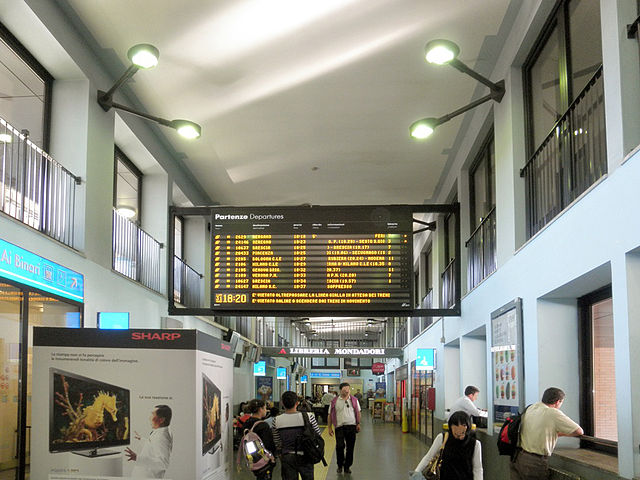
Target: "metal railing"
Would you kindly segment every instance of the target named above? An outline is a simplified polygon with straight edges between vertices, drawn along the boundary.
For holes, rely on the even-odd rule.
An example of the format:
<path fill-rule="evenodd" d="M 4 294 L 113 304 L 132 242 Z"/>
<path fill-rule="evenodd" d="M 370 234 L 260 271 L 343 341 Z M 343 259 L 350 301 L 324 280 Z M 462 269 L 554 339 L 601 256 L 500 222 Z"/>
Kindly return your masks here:
<path fill-rule="evenodd" d="M 431 287 L 423 299 L 421 303 L 421 308 L 425 309 L 429 309 L 433 308 L 433 289 Z M 425 329 L 433 323 L 433 317 L 421 317 L 421 331 Z"/>
<path fill-rule="evenodd" d="M 571 105 L 567 111 L 555 125 L 551 132 L 520 172 L 520 176 L 525 179 L 525 188 L 528 238 L 532 237 L 607 171 L 604 98 L 602 67 L 600 67 Z"/>
<path fill-rule="evenodd" d="M 174 266 L 173 273 L 174 277 L 173 288 L 174 302 L 179 303 L 184 306 L 196 308 L 201 306 L 201 283 L 203 276 L 178 257 L 174 255 Z"/>
<path fill-rule="evenodd" d="M 456 259 L 451 259 L 441 276 L 442 280 L 442 308 L 451 308 L 455 303 L 455 288 L 456 284 L 455 279 L 455 267 Z"/>
<path fill-rule="evenodd" d="M 20 132 L 0 117 L 0 210 L 6 214 L 66 245 L 73 247 L 76 185 L 80 184 L 80 179 L 54 160 L 44 151 L 28 139 L 28 131 L 24 130 Z"/>
<path fill-rule="evenodd" d="M 161 259 L 160 250 L 164 246 L 148 234 L 137 225 L 126 218 L 119 215 L 114 208 L 113 212 L 112 269 L 128 277 L 157 292 L 161 293 Z"/>
<path fill-rule="evenodd" d="M 468 267 L 467 271 L 468 279 L 468 288 L 469 292 L 490 274 L 496 270 L 497 263 L 496 254 L 496 219 L 495 208 L 494 206 L 483 220 L 480 223 L 471 236 L 465 243 L 468 250 Z"/>

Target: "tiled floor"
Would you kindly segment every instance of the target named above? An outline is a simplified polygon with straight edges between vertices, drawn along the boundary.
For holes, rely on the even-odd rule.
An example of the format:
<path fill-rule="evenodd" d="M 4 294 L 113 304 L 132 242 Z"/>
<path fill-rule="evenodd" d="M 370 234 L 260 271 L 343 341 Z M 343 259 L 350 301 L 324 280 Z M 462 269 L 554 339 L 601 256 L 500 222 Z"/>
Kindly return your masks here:
<path fill-rule="evenodd" d="M 427 445 L 420 441 L 412 434 L 402 434 L 400 425 L 378 422 L 372 423 L 370 416 L 366 412 L 363 416 L 362 430 L 357 437 L 354 458 L 354 464 L 351 468 L 352 474 L 337 474 L 336 469 L 335 443 L 324 431 L 323 435 L 326 439 L 325 451 L 328 468 L 322 468 L 322 464 L 316 465 L 315 480 L 408 480 L 408 471 L 413 470 L 427 450 Z M 255 478 L 251 473 L 244 470 L 239 473 L 234 469 L 234 480 L 251 480 Z M 280 468 L 278 463 L 273 476 L 274 480 L 280 480 Z"/>

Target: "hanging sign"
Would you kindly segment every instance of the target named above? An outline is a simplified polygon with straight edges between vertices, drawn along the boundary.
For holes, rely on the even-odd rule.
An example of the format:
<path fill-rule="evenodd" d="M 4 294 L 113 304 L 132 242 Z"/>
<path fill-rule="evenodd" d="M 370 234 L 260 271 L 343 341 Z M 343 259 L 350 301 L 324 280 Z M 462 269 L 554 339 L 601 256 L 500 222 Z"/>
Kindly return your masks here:
<path fill-rule="evenodd" d="M 83 275 L 5 241 L 0 238 L 0 277 L 4 278 L 82 303 L 84 299 Z"/>
<path fill-rule="evenodd" d="M 371 369 L 373 374 L 384 374 L 385 370 L 385 364 L 380 362 L 375 362 L 377 363 L 373 363 Z"/>
<path fill-rule="evenodd" d="M 416 371 L 425 371 L 434 370 L 435 366 L 435 349 L 426 348 L 428 349 L 419 348 L 417 349 L 416 366 Z"/>

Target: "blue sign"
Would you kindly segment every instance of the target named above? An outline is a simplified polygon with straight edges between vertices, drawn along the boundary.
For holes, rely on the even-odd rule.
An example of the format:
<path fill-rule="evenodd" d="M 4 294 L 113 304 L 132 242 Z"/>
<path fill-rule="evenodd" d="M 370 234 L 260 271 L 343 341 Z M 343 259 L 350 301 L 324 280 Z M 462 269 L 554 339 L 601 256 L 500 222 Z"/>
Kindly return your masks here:
<path fill-rule="evenodd" d="M 341 378 L 341 373 L 339 372 L 311 372 L 310 374 L 311 378 Z"/>
<path fill-rule="evenodd" d="M 417 348 L 416 369 L 417 371 L 434 370 L 435 366 L 435 349 L 427 349 Z"/>
<path fill-rule="evenodd" d="M 264 361 L 260 361 L 255 363 L 254 364 L 254 376 L 265 376 L 266 374 L 266 362 Z"/>
<path fill-rule="evenodd" d="M 0 276 L 10 280 L 79 302 L 84 301 L 83 275 L 0 239 Z"/>
<path fill-rule="evenodd" d="M 277 379 L 286 379 L 287 377 L 287 368 L 285 367 L 278 367 L 277 370 Z"/>
<path fill-rule="evenodd" d="M 302 384 L 307 383 L 308 383 L 308 375 L 302 375 L 300 380 Z"/>
<path fill-rule="evenodd" d="M 129 312 L 98 312 L 98 328 L 103 329 L 129 329 Z"/>

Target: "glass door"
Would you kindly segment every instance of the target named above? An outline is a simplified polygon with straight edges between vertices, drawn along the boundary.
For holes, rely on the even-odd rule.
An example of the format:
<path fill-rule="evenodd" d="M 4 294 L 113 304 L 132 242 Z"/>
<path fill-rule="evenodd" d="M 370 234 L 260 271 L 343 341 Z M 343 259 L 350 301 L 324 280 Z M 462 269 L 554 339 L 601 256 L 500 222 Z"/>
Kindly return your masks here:
<path fill-rule="evenodd" d="M 17 465 L 18 404 L 19 367 L 20 321 L 23 296 L 21 290 L 8 284 L 0 282 L 0 426 L 0 475 L 6 471 L 15 469 Z"/>

